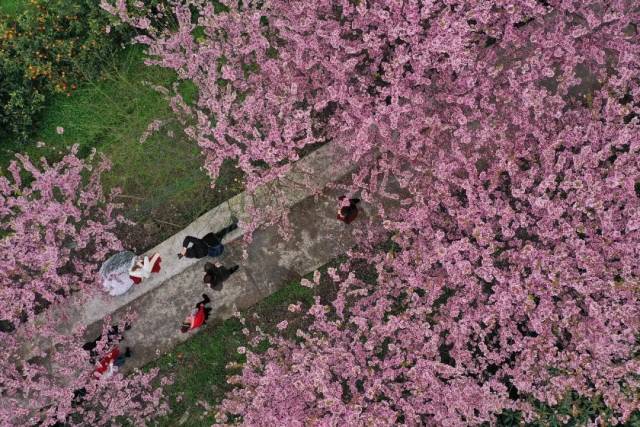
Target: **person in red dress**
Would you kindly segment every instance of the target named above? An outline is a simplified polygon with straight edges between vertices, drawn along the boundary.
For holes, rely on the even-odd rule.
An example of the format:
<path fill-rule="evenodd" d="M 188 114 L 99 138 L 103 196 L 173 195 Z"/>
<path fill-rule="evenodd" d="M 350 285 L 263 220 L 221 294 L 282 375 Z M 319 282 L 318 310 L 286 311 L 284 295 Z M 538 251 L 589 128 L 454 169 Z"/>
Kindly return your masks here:
<path fill-rule="evenodd" d="M 196 329 L 205 324 L 210 314 L 211 308 L 206 306 L 210 301 L 208 295 L 202 293 L 203 300 L 202 300 L 196 304 L 195 308 L 189 316 L 184 321 L 181 326 L 181 332 L 184 333 Z"/>
<path fill-rule="evenodd" d="M 114 362 L 120 354 L 119 347 L 115 347 L 108 353 L 96 364 L 96 368 L 94 374 L 97 378 L 109 377 L 117 370 L 114 366 Z"/>
<path fill-rule="evenodd" d="M 139 284 L 144 279 L 149 277 L 151 273 L 155 273 L 159 272 L 161 268 L 160 264 L 162 259 L 158 253 L 154 253 L 152 257 L 150 258 L 146 256 L 142 259 L 138 259 L 131 268 L 129 272 L 130 277 L 135 284 Z"/>
<path fill-rule="evenodd" d="M 349 200 L 349 205 L 340 207 L 337 213 L 337 219 L 345 223 L 346 224 L 350 224 L 357 216 L 358 212 L 357 205 L 361 200 L 357 198 L 353 198 Z M 341 196 L 337 199 L 341 202 L 345 199 L 345 195 Z"/>
<path fill-rule="evenodd" d="M 96 368 L 93 375 L 97 378 L 109 378 L 123 365 L 126 358 L 131 356 L 131 350 L 127 347 L 124 354 L 121 353 L 120 349 L 117 345 L 96 364 Z"/>

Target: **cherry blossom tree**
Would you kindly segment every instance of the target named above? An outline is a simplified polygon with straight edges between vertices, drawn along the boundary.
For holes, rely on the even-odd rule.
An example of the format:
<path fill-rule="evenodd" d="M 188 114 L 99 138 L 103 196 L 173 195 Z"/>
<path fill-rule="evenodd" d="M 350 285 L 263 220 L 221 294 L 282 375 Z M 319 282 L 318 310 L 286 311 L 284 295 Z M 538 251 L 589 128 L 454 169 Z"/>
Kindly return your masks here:
<path fill-rule="evenodd" d="M 100 175 L 111 166 L 105 158 L 81 160 L 77 156 L 77 145 L 59 162 L 50 166 L 44 159 L 38 165 L 22 154 L 8 166 L 8 176 L 0 176 L 0 302 L 2 306 L 0 336 L 2 347 L 0 354 L 0 425 L 48 425 L 66 421 L 74 425 L 105 425 L 115 416 L 125 416 L 139 423 L 162 408 L 160 401 L 162 389 L 153 390 L 151 382 L 157 372 L 137 373 L 127 377 L 116 375 L 110 379 L 98 380 L 92 377 L 95 368 L 89 360 L 89 354 L 82 349 L 84 330 L 78 329 L 70 336 L 61 333 L 58 324 L 64 317 L 64 310 L 56 310 L 56 316 L 49 315 L 51 307 L 62 308 L 72 294 L 80 302 L 100 286 L 97 271 L 108 252 L 121 249 L 121 244 L 114 232 L 117 223 L 125 220 L 114 212 L 118 207 L 103 196 Z M 95 349 L 99 359 L 110 350 L 106 332 Z M 35 342 L 48 343 L 34 353 L 31 345 Z"/>
<path fill-rule="evenodd" d="M 348 148 L 358 168 L 349 189 L 378 208 L 383 221 L 370 223 L 351 259 L 367 261 L 378 274 L 374 284 L 357 279 L 348 262 L 341 271 L 331 271 L 341 290 L 329 308 L 317 302 L 307 313 L 316 320 L 293 341 L 270 335 L 272 346 L 264 355 L 247 349 L 247 363 L 241 375 L 232 379 L 238 386 L 221 406 L 221 414 L 239 414 L 247 424 L 403 424 L 473 425 L 492 421 L 506 409 L 521 411 L 531 421 L 536 415 L 532 401 L 553 406 L 571 391 L 584 398 L 602 398 L 613 414 L 606 422 L 625 421 L 639 405 L 640 268 L 637 261 L 640 251 L 639 33 L 640 6 L 632 0 L 538 0 L 471 2 L 447 0 L 175 1 L 176 28 L 157 27 L 139 16 L 143 7 L 128 8 L 126 2 L 102 0 L 103 7 L 146 32 L 136 40 L 148 46 L 149 62 L 175 70 L 180 78 L 193 80 L 200 92 L 196 106 L 188 106 L 176 93 L 173 104 L 176 112 L 193 118 L 184 131 L 204 150 L 206 169 L 214 178 L 224 158 L 236 159 L 246 174 L 248 191 L 279 178 L 309 145 L 326 142 Z M 385 199 L 396 199 L 400 206 L 392 211 L 382 206 Z M 398 248 L 389 254 L 379 248 L 390 241 Z"/>

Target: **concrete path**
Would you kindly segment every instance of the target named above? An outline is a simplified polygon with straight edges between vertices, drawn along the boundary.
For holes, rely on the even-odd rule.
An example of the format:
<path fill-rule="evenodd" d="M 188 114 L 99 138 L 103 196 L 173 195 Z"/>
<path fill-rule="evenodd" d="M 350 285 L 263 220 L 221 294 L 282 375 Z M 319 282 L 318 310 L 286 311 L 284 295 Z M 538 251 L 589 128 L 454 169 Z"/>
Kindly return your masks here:
<path fill-rule="evenodd" d="M 241 268 L 227 280 L 220 291 L 212 290 L 202 283 L 204 263 L 212 259 L 206 258 L 191 265 L 165 282 L 161 286 L 137 299 L 131 304 L 139 317 L 126 334 L 122 346 L 130 346 L 134 355 L 125 364 L 126 371 L 141 366 L 173 348 L 178 343 L 185 340 L 198 331 L 183 333 L 179 331 L 180 323 L 200 299 L 202 293 L 207 293 L 211 299 L 211 322 L 216 318 L 225 319 L 232 315 L 234 304 L 239 310 L 253 305 L 283 286 L 315 270 L 354 245 L 352 232 L 358 224 L 345 225 L 335 219 L 335 193 L 327 192 L 317 203 L 311 196 L 293 206 L 290 215 L 293 237 L 286 243 L 278 233 L 277 227 L 270 227 L 256 231 L 252 242 L 247 249 L 249 258 L 242 260 L 242 241 L 236 240 L 227 245 L 223 256 L 216 259 L 228 266 L 239 264 Z M 366 208 L 361 211 L 358 221 L 365 220 L 367 216 Z M 114 319 L 124 314 L 128 305 L 117 312 Z M 171 262 L 180 262 L 174 257 Z"/>
<path fill-rule="evenodd" d="M 162 270 L 121 296 L 111 296 L 101 293 L 82 303 L 72 300 L 59 327 L 60 332 L 68 333 L 78 326 L 86 327 L 88 340 L 98 335 L 104 317 L 112 314 L 114 322 L 131 307 L 138 315 L 138 319 L 127 333 L 125 343 L 131 347 L 135 355 L 128 367 L 140 366 L 167 351 L 178 342 L 187 339 L 192 333 L 183 334 L 178 330 L 181 323 L 205 290 L 212 300 L 212 317 L 226 318 L 231 315 L 233 307 L 244 308 L 256 303 L 282 286 L 312 271 L 343 252 L 354 243 L 345 225 L 335 219 L 336 194 L 325 193 L 316 204 L 313 195 L 324 191 L 328 184 L 346 178 L 355 168 L 348 153 L 330 142 L 297 162 L 278 184 L 284 191 L 285 204 L 291 208 L 290 217 L 295 236 L 286 243 L 274 227 L 256 230 L 248 249 L 248 260 L 242 260 L 242 230 L 238 229 L 225 237 L 225 253 L 218 259 L 228 266 L 238 264 L 242 266 L 224 285 L 221 291 L 212 291 L 202 283 L 203 265 L 208 259 L 196 260 L 184 258 L 180 261 L 176 256 L 186 235 L 202 236 L 210 231 L 217 231 L 230 223 L 232 215 L 240 219 L 246 218 L 246 211 L 250 206 L 264 207 L 270 204 L 269 188 L 258 188 L 251 200 L 244 192 L 203 215 L 183 230 L 150 250 L 146 254 L 158 252 L 162 258 Z M 47 346 L 47 341 L 25 340 L 23 351 L 26 359 Z M 62 317 L 57 310 L 49 310 L 44 315 Z"/>
<path fill-rule="evenodd" d="M 253 196 L 249 197 L 243 192 L 204 214 L 184 229 L 148 251 L 146 254 L 159 253 L 163 259 L 162 270 L 123 295 L 114 297 L 106 294 L 99 294 L 83 305 L 70 303 L 74 309 L 70 320 L 75 325 L 81 324 L 87 326 L 132 303 L 137 299 L 161 286 L 173 277 L 186 271 L 199 261 L 184 258 L 178 262 L 176 255 L 181 250 L 183 238 L 188 235 L 201 236 L 209 232 L 218 230 L 231 223 L 231 217 L 235 216 L 241 220 L 247 218 L 247 210 L 251 207 L 263 208 L 271 204 L 268 187 L 259 187 Z M 349 158 L 348 153 L 331 143 L 322 147 L 295 163 L 287 175 L 278 182 L 285 198 L 284 204 L 290 207 L 310 196 L 316 191 L 321 191 L 331 182 L 338 181 L 355 169 Z M 232 241 L 241 236 L 243 230 L 237 230 L 225 238 L 224 243 Z"/>
<path fill-rule="evenodd" d="M 240 269 L 225 282 L 221 290 L 214 291 L 203 284 L 203 265 L 212 258 L 197 260 L 176 258 L 185 235 L 201 236 L 210 231 L 217 231 L 230 223 L 232 215 L 240 219 L 246 218 L 247 207 L 253 206 L 262 207 L 270 203 L 269 188 L 258 188 L 257 197 L 248 200 L 244 192 L 203 215 L 183 230 L 150 250 L 147 255 L 157 252 L 162 256 L 162 270 L 121 296 L 114 297 L 100 293 L 82 304 L 72 300 L 64 321 L 60 323 L 60 331 L 67 333 L 77 326 L 86 326 L 86 340 L 93 339 L 100 333 L 104 316 L 111 315 L 113 324 L 129 309 L 135 311 L 138 317 L 120 345 L 131 347 L 133 355 L 124 366 L 124 373 L 142 366 L 169 351 L 176 345 L 199 331 L 180 333 L 180 324 L 201 298 L 201 293 L 207 293 L 211 299 L 212 312 L 209 322 L 230 317 L 234 308 L 243 309 L 255 304 L 278 289 L 317 269 L 355 245 L 354 232 L 373 214 L 371 207 L 361 202 L 359 215 L 355 222 L 348 226 L 336 219 L 336 199 L 340 194 L 330 188 L 329 184 L 350 181 L 350 174 L 355 168 L 348 153 L 332 144 L 327 144 L 299 161 L 279 184 L 285 191 L 285 204 L 289 209 L 289 216 L 293 237 L 285 242 L 275 225 L 255 230 L 251 244 L 246 247 L 240 238 L 243 230 L 239 229 L 225 237 L 225 253 L 216 260 L 227 266 L 240 265 Z M 26 340 L 23 350 L 25 359 L 48 347 L 45 340 Z M 387 212 L 397 209 L 397 202 L 387 200 L 384 204 Z M 392 184 L 387 193 L 398 193 L 397 185 Z M 46 314 L 60 317 L 60 311 L 48 310 Z M 247 258 L 243 260 L 242 251 L 247 250 Z M 55 367 L 49 366 L 56 373 Z"/>
<path fill-rule="evenodd" d="M 246 248 L 249 257 L 243 260 L 244 243 L 238 238 L 226 244 L 224 255 L 215 259 L 227 266 L 240 265 L 240 269 L 225 282 L 221 290 L 215 291 L 203 284 L 203 265 L 212 258 L 206 258 L 192 263 L 156 288 L 115 312 L 114 320 L 120 318 L 130 306 L 137 312 L 139 317 L 125 334 L 125 339 L 120 345 L 131 347 L 133 355 L 125 365 L 125 372 L 143 365 L 169 351 L 178 343 L 186 340 L 199 330 L 183 334 L 179 331 L 181 322 L 201 299 L 202 292 L 210 296 L 212 309 L 209 322 L 231 317 L 234 307 L 241 309 L 250 307 L 285 285 L 298 280 L 355 246 L 357 230 L 370 220 L 379 221 L 372 207 L 363 202 L 359 206 L 359 216 L 350 226 L 336 220 L 336 200 L 341 193 L 325 188 L 318 197 L 309 196 L 290 207 L 289 218 L 293 236 L 285 242 L 275 226 L 255 230 L 251 244 Z M 382 202 L 387 213 L 394 211 L 400 205 L 397 201 L 387 200 Z M 391 181 L 385 189 L 390 193 L 400 194 L 396 181 Z M 99 331 L 101 321 L 92 325 L 95 336 Z M 180 263 L 174 255 L 168 262 Z"/>

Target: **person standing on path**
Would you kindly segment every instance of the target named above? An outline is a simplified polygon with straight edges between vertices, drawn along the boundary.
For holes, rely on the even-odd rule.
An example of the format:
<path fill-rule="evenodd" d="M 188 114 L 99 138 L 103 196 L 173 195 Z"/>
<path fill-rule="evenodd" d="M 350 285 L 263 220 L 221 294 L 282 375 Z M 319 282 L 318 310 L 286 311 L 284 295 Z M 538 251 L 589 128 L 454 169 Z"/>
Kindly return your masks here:
<path fill-rule="evenodd" d="M 234 218 L 232 224 L 215 233 L 211 232 L 207 234 L 200 239 L 193 236 L 186 236 L 183 241 L 182 250 L 178 255 L 179 259 L 183 257 L 192 258 L 202 258 L 208 256 L 215 257 L 220 255 L 223 253 L 224 247 L 222 243 L 222 238 L 227 234 L 237 228 L 237 219 Z"/>
<path fill-rule="evenodd" d="M 207 262 L 204 266 L 205 275 L 202 281 L 207 284 L 212 289 L 216 290 L 220 290 L 223 282 L 229 278 L 233 273 L 239 269 L 238 264 L 230 268 L 227 268 L 216 263 Z"/>
<path fill-rule="evenodd" d="M 338 210 L 337 215 L 337 219 L 343 222 L 348 225 L 357 217 L 358 212 L 357 205 L 361 200 L 357 198 L 349 199 L 349 204 L 345 206 L 341 206 Z M 343 196 L 340 196 L 338 200 L 342 203 L 345 198 L 344 194 Z"/>
<path fill-rule="evenodd" d="M 206 306 L 210 301 L 208 295 L 202 293 L 202 300 L 196 304 L 195 308 L 189 316 L 184 321 L 181 326 L 181 332 L 184 333 L 196 329 L 205 324 L 210 314 L 211 308 Z"/>

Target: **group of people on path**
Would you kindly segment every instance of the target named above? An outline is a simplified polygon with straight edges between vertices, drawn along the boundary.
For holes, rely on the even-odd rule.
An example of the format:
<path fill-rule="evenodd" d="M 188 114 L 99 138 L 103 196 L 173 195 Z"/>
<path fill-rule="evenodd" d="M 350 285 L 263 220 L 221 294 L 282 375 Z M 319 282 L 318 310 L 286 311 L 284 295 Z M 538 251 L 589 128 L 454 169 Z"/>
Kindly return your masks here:
<path fill-rule="evenodd" d="M 137 257 L 132 252 L 124 251 L 114 255 L 105 262 L 100 270 L 103 280 L 103 288 L 111 295 L 121 295 L 127 292 L 133 285 L 138 284 L 153 274 L 161 271 L 161 257 L 157 252 L 151 256 Z M 189 258 L 219 257 L 224 252 L 223 237 L 238 228 L 237 219 L 232 218 L 232 224 L 216 232 L 209 232 L 201 238 L 188 235 L 184 238 L 181 251 L 177 255 L 178 259 Z M 96 360 L 95 347 L 101 336 L 85 344 L 84 349 L 90 353 L 90 361 L 95 364 L 94 376 L 103 378 L 112 376 L 132 353 L 128 347 L 122 352 L 118 344 L 123 338 L 115 325 L 109 332 L 108 343 L 110 350 L 100 360 Z M 207 262 L 204 266 L 204 272 L 203 283 L 217 291 L 221 290 L 223 282 L 239 269 L 239 265 L 226 267 L 216 262 Z M 203 293 L 202 298 L 181 324 L 180 331 L 184 333 L 194 330 L 205 324 L 212 310 L 208 305 L 211 301 L 208 295 Z M 357 205 L 361 199 L 339 197 L 340 206 L 337 212 L 337 219 L 348 225 L 357 217 L 358 211 Z M 118 336 L 118 342 L 114 343 L 113 336 Z M 123 277 L 125 270 L 127 277 Z"/>
<path fill-rule="evenodd" d="M 103 280 L 103 287 L 107 293 L 114 296 L 121 295 L 153 274 L 161 271 L 161 257 L 157 252 L 150 256 L 138 257 L 129 251 L 123 251 L 112 256 L 105 262 L 100 270 Z M 107 340 L 108 351 L 102 358 L 98 359 L 95 349 L 101 336 L 84 344 L 83 349 L 89 352 L 91 363 L 95 365 L 94 378 L 107 378 L 113 375 L 124 363 L 126 359 L 132 355 L 131 350 L 127 347 L 124 352 L 120 349 L 119 342 L 124 338 L 119 332 L 116 325 L 109 330 Z M 188 258 L 219 257 L 224 251 L 222 240 L 225 235 L 238 228 L 237 219 L 232 218 L 232 223 L 218 232 L 211 232 L 200 238 L 192 236 L 186 236 L 183 241 L 181 251 L 177 255 L 177 259 Z M 223 282 L 239 269 L 238 264 L 228 268 L 218 263 L 207 262 L 204 266 L 204 272 L 203 283 L 217 291 L 221 290 Z M 196 329 L 204 324 L 208 318 L 211 310 L 207 305 L 210 301 L 209 295 L 202 294 L 202 299 L 181 325 L 180 330 L 186 332 Z"/>
<path fill-rule="evenodd" d="M 100 271 L 103 281 L 103 288 L 109 295 L 116 296 L 125 294 L 135 285 L 139 284 L 153 274 L 161 271 L 161 256 L 155 252 L 151 257 L 145 256 L 139 257 L 129 251 L 123 251 L 115 254 L 102 264 Z M 200 238 L 192 236 L 186 236 L 183 242 L 182 250 L 178 255 L 179 259 L 184 257 L 189 258 L 218 257 L 224 252 L 224 246 L 221 241 L 225 235 L 237 228 L 237 220 L 234 219 L 230 225 L 217 232 L 211 232 Z M 209 284 L 213 288 L 219 285 L 238 269 L 238 265 L 228 269 L 217 264 L 208 263 L 205 267 L 205 273 L 204 282 Z"/>
<path fill-rule="evenodd" d="M 192 236 L 186 236 L 183 241 L 182 249 L 178 256 L 179 259 L 184 257 L 191 258 L 218 257 L 223 253 L 224 249 L 222 242 L 223 237 L 237 228 L 237 220 L 234 220 L 230 225 L 217 232 L 211 232 L 200 238 Z M 204 272 L 203 283 L 216 291 L 221 290 L 223 282 L 239 269 L 239 265 L 235 265 L 229 268 L 217 263 L 206 262 L 204 266 Z M 205 324 L 211 312 L 211 308 L 206 305 L 211 301 L 207 294 L 202 294 L 202 300 L 195 304 L 195 308 L 186 318 L 183 322 L 180 329 L 184 333 L 196 329 Z"/>

